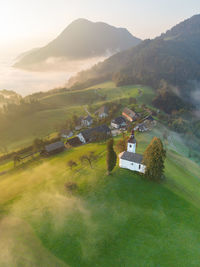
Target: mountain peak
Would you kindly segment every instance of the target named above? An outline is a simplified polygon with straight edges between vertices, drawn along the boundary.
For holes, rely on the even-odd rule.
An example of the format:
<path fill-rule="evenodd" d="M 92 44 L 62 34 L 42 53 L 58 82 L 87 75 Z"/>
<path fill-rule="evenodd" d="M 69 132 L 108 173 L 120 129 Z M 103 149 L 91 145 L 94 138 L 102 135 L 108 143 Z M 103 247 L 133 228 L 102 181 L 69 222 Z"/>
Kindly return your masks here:
<path fill-rule="evenodd" d="M 88 19 L 83 18 L 79 18 L 71 22 L 71 24 L 69 24 L 69 26 L 73 24 L 87 23 L 89 23 L 89 24 L 94 22 L 88 20 Z"/>
<path fill-rule="evenodd" d="M 44 47 L 36 51 L 24 56 L 20 61 L 15 64 L 16 67 L 23 68 L 30 67 L 46 60 L 51 57 L 64 58 L 71 60 L 84 59 L 95 57 L 100 57 L 104 56 L 108 54 L 108 52 L 111 54 L 128 49 L 138 44 L 141 40 L 135 37 L 127 30 L 122 28 L 118 28 L 102 22 L 92 22 L 84 18 L 79 18 L 66 27 L 62 33 L 55 39 Z"/>

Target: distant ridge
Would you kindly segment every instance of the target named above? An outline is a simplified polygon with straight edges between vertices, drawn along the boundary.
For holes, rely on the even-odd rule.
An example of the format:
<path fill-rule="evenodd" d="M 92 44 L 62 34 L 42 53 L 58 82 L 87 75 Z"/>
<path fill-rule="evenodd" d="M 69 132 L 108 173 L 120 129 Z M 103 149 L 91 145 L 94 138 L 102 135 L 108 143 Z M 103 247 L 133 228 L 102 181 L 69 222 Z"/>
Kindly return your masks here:
<path fill-rule="evenodd" d="M 116 54 L 89 70 L 81 72 L 70 80 L 69 86 L 74 85 L 87 84 L 87 87 L 98 80 L 102 82 L 110 79 L 114 77 L 116 84 L 120 85 L 135 84 L 140 83 L 150 85 L 154 87 L 158 86 L 161 80 L 165 80 L 172 85 L 179 86 L 183 93 L 187 92 L 186 86 L 188 81 L 196 81 L 200 82 L 200 19 L 200 15 L 196 15 L 178 24 L 160 36 L 152 40 L 145 40 L 135 47 L 125 51 Z"/>
<path fill-rule="evenodd" d="M 42 48 L 25 53 L 15 65 L 15 67 L 23 68 L 27 68 L 34 64 L 38 64 L 41 62 L 43 62 L 49 58 L 65 58 L 71 60 L 76 60 L 102 56 L 113 54 L 117 52 L 125 50 L 139 44 L 141 40 L 133 36 L 127 29 L 123 28 L 118 28 L 114 27 L 102 22 L 92 22 L 88 20 L 84 19 L 77 19 L 70 24 L 57 38 Z"/>

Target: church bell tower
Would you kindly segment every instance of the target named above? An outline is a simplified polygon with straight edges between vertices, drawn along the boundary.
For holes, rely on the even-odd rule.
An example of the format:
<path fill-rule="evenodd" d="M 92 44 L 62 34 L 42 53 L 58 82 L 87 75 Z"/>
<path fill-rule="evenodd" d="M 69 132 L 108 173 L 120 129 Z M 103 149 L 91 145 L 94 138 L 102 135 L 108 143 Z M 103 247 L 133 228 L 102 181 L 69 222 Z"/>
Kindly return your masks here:
<path fill-rule="evenodd" d="M 127 147 L 127 151 L 132 153 L 136 153 L 136 141 L 135 137 L 134 130 L 132 130 L 131 135 L 128 141 Z"/>

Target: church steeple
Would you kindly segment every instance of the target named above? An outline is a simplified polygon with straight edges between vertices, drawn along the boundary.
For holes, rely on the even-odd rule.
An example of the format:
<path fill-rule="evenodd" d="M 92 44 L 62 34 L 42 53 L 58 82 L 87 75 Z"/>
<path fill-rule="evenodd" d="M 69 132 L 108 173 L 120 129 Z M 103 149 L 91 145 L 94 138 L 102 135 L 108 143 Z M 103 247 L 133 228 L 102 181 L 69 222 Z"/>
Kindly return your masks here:
<path fill-rule="evenodd" d="M 136 153 L 136 141 L 134 131 L 133 129 L 131 132 L 131 135 L 128 141 L 127 150 L 127 151 L 132 153 Z"/>

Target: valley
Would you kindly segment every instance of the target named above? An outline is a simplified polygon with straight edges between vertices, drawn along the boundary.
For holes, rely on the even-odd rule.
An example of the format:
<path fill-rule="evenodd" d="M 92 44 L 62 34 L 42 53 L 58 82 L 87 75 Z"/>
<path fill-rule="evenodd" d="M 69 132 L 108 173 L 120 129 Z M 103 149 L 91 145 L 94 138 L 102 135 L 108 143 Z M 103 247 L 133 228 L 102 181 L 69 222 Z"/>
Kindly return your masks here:
<path fill-rule="evenodd" d="M 151 0 L 144 4 L 140 1 L 117 1 L 114 5 L 110 2 L 84 1 L 62 1 L 58 3 L 34 0 L 26 1 L 17 4 L 8 0 L 1 4 L 4 8 L 2 13 L 10 16 L 9 21 L 5 15 L 0 23 L 3 45 L 0 44 L 0 245 L 0 267 L 138 267 L 194 267 L 199 266 L 200 258 L 200 114 L 199 110 L 200 102 L 200 53 L 200 14 L 191 16 L 196 8 L 188 11 L 193 0 L 177 4 L 176 0 L 171 3 L 155 3 Z M 31 49 L 17 56 L 11 55 L 17 50 L 22 52 L 25 46 Z M 144 40 L 136 37 L 139 32 Z M 90 19 L 81 18 L 84 14 Z M 110 23 L 103 23 L 104 19 Z"/>

